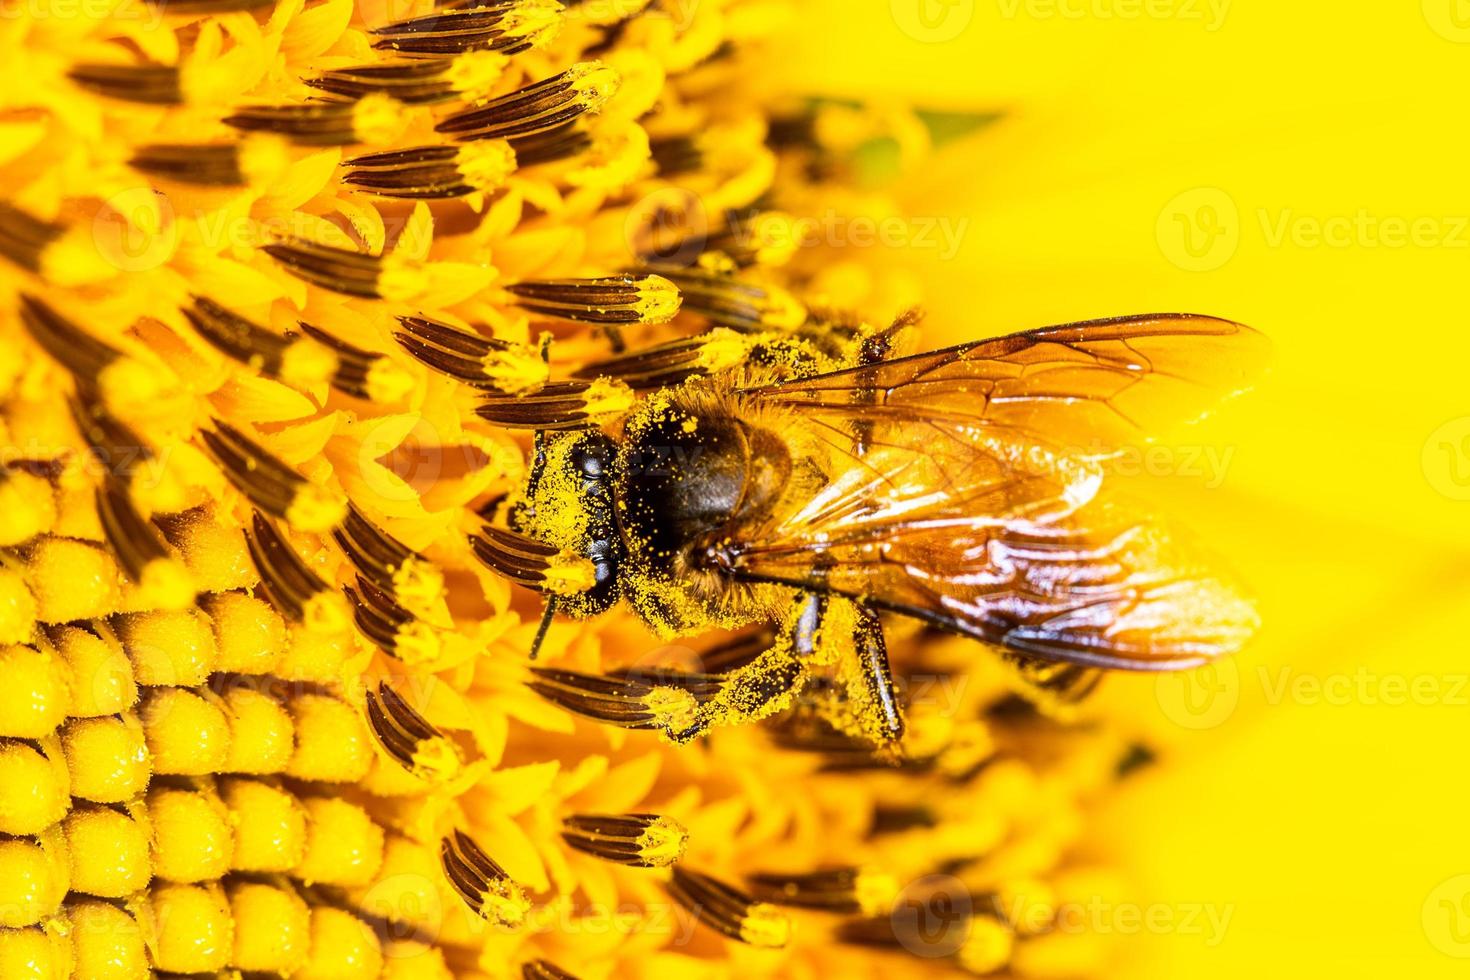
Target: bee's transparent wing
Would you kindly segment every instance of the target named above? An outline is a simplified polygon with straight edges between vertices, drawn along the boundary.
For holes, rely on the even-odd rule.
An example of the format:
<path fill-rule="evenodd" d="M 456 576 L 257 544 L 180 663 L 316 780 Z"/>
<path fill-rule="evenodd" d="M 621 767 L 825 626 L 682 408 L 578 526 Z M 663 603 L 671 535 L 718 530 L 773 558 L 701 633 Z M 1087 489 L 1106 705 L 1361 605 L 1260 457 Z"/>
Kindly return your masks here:
<path fill-rule="evenodd" d="M 1250 327 L 1211 317 L 1183 314 L 1160 314 L 1109 319 L 1043 328 L 812 377 L 744 390 L 745 397 L 807 413 L 863 411 L 875 421 L 945 418 L 991 424 L 1029 432 L 1078 456 L 1101 456 L 1146 437 L 1152 429 L 1198 417 L 1214 402 L 1245 387 L 1267 359 L 1269 343 Z"/>

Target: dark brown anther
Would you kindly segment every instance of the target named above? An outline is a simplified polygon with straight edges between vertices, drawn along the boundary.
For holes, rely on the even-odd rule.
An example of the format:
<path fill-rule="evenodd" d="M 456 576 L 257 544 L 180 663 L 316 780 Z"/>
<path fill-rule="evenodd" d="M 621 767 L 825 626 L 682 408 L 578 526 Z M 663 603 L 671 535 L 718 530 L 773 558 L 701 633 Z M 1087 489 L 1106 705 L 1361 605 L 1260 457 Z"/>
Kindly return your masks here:
<path fill-rule="evenodd" d="M 106 97 L 133 102 L 164 105 L 180 104 L 183 100 L 178 66 L 145 64 L 130 65 L 97 63 L 84 63 L 73 66 L 67 76 L 79 86 Z"/>
<path fill-rule="evenodd" d="M 402 123 L 401 107 L 388 96 L 372 95 L 356 101 L 310 103 L 243 107 L 221 121 L 245 132 L 271 133 L 296 144 L 310 146 L 339 146 L 357 143 L 381 143 L 391 138 Z"/>
<path fill-rule="evenodd" d="M 302 531 L 316 533 L 328 531 L 345 515 L 345 501 L 304 478 L 271 455 L 262 447 L 228 424 L 215 418 L 213 431 L 206 429 L 200 431 L 200 437 L 233 485 L 259 508 L 274 517 L 286 520 L 292 527 Z"/>
<path fill-rule="evenodd" d="M 505 288 L 522 308 L 545 317 L 599 325 L 660 324 L 670 321 L 680 308 L 680 293 L 673 283 L 661 276 L 623 274 L 612 276 L 584 279 L 531 280 L 509 285 Z"/>
<path fill-rule="evenodd" d="M 706 675 L 688 675 L 678 684 L 654 684 L 634 677 L 588 674 L 558 669 L 534 668 L 528 686 L 538 694 L 567 711 L 599 722 L 637 730 L 662 730 L 677 740 L 686 741 L 703 730 L 699 715 L 700 705 L 719 693 L 720 678 Z"/>
<path fill-rule="evenodd" d="M 420 664 L 431 662 L 439 657 L 442 647 L 438 633 L 420 621 L 388 592 L 378 587 L 360 574 L 355 588 L 344 586 L 343 590 L 354 607 L 354 622 L 361 633 L 386 652 L 407 663 Z"/>
<path fill-rule="evenodd" d="M 520 167 L 524 168 L 568 160 L 588 150 L 592 144 L 592 138 L 580 121 L 573 121 L 554 128 L 523 137 L 513 138 L 509 142 Z"/>
<path fill-rule="evenodd" d="M 56 361 L 79 378 L 89 383 L 96 383 L 102 371 L 124 356 L 121 352 L 98 340 L 58 313 L 46 303 L 32 296 L 21 295 L 21 319 L 33 339 Z"/>
<path fill-rule="evenodd" d="M 675 865 L 668 887 L 669 894 L 700 922 L 725 936 L 751 945 L 770 948 L 783 948 L 789 939 L 790 923 L 786 916 L 773 906 L 757 901 L 733 887 L 710 876 Z"/>
<path fill-rule="evenodd" d="M 564 819 L 562 835 L 567 844 L 575 849 L 611 862 L 638 867 L 665 867 L 674 863 L 682 857 L 687 844 L 688 832 L 681 824 L 671 818 L 649 813 L 636 813 L 617 815 L 574 815 Z"/>
<path fill-rule="evenodd" d="M 379 288 L 379 281 L 384 269 L 384 260 L 379 256 L 320 244 L 302 239 L 291 239 L 263 246 L 262 250 L 282 264 L 288 271 L 307 282 L 339 293 L 366 298 L 382 298 Z"/>
<path fill-rule="evenodd" d="M 545 959 L 538 959 L 525 962 L 521 967 L 522 980 L 579 980 L 575 976 L 561 969 Z"/>
<path fill-rule="evenodd" d="M 240 186 L 249 183 L 242 165 L 241 144 L 237 143 L 220 144 L 149 144 L 137 147 L 129 162 L 134 169 L 152 176 L 189 184 L 209 186 Z"/>
<path fill-rule="evenodd" d="M 471 910 L 491 923 L 512 926 L 520 924 L 531 907 L 523 889 L 467 835 L 456 830 L 441 840 L 441 864 L 451 886 Z"/>
<path fill-rule="evenodd" d="M 333 387 L 349 396 L 382 404 L 398 402 L 413 390 L 414 379 L 407 371 L 386 356 L 348 344 L 326 331 L 305 322 L 298 322 L 299 327 L 306 336 L 333 355 L 335 368 L 327 380 Z"/>
<path fill-rule="evenodd" d="M 439 321 L 417 316 L 403 316 L 398 319 L 403 330 L 395 332 L 395 338 L 415 358 L 429 367 L 468 385 L 516 395 L 543 386 L 549 373 L 544 360 L 535 348 L 469 333 Z"/>
<path fill-rule="evenodd" d="M 891 875 L 868 868 L 845 866 L 798 874 L 762 873 L 748 876 L 752 891 L 757 898 L 771 903 L 848 914 L 876 915 L 890 911 L 898 892 L 897 882 Z"/>
<path fill-rule="evenodd" d="M 42 221 L 27 213 L 0 201 L 0 254 L 22 268 L 32 272 L 40 271 L 41 255 L 46 248 L 65 233 L 64 226 Z"/>
<path fill-rule="evenodd" d="M 559 24 L 561 6 L 549 0 L 483 0 L 474 6 L 448 6 L 426 15 L 386 25 L 373 30 L 373 48 L 413 56 L 443 57 L 460 55 L 472 51 L 489 50 L 511 55 L 527 50 L 553 36 Z"/>
<path fill-rule="evenodd" d="M 496 190 L 516 170 L 517 160 L 509 143 L 501 139 L 460 146 L 444 144 L 415 147 L 358 156 L 345 161 L 344 166 L 350 168 L 342 178 L 344 182 L 379 196 L 415 200 L 447 199 Z"/>
<path fill-rule="evenodd" d="M 436 130 L 460 141 L 521 137 L 559 127 L 601 107 L 616 89 L 618 82 L 617 73 L 594 61 L 579 63 L 556 75 L 445 118 L 436 125 Z"/>
<path fill-rule="evenodd" d="M 248 550 L 261 577 L 261 585 L 272 605 L 284 616 L 294 622 L 305 622 L 327 626 L 345 626 L 345 619 L 335 593 L 301 558 L 269 520 L 257 511 L 252 516 L 251 525 L 245 532 Z"/>
<path fill-rule="evenodd" d="M 441 782 L 454 776 L 462 769 L 463 761 L 453 741 L 415 710 L 386 681 L 380 683 L 376 691 L 369 689 L 365 694 L 366 711 L 370 728 L 386 752 L 406 770 L 418 777 L 433 782 Z"/>
<path fill-rule="evenodd" d="M 641 266 L 640 271 L 655 273 L 673 282 L 683 297 L 683 309 L 703 316 L 712 324 L 746 332 L 795 330 L 807 321 L 807 309 L 791 293 L 777 286 L 746 281 L 737 277 L 732 270 L 726 271 L 658 264 Z"/>

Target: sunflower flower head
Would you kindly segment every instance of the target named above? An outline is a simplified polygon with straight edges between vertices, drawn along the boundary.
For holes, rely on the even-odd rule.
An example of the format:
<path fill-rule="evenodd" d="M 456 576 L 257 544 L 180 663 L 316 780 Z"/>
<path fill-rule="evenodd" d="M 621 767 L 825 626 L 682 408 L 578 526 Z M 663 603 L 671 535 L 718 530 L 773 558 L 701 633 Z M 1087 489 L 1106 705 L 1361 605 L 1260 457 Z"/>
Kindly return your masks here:
<path fill-rule="evenodd" d="M 910 725 L 885 758 L 854 712 L 783 689 L 779 656 L 749 650 L 749 635 L 662 647 L 620 610 L 573 623 L 549 615 L 597 587 L 600 566 L 570 545 L 608 515 L 582 508 L 540 432 L 548 406 L 580 425 L 624 416 L 663 378 L 659 362 L 607 377 L 596 368 L 660 342 L 699 376 L 794 360 L 798 338 L 863 344 L 913 303 L 913 286 L 877 254 L 804 238 L 803 213 L 879 217 L 893 204 L 859 181 L 864 146 L 894 142 L 907 163 L 929 148 L 918 116 L 770 93 L 762 41 L 784 23 L 782 1 L 480 0 L 468 3 L 194 0 L 184 3 L 29 5 L 0 29 L 0 450 L 0 977 L 116 979 L 184 975 L 322 978 L 885 975 L 943 963 L 975 974 L 1085 975 L 1105 962 L 1098 937 L 1059 927 L 1058 909 L 1117 885 L 1076 857 L 1088 800 L 1108 787 L 1125 746 L 1103 726 L 1071 726 L 1018 702 L 1007 665 L 958 640 L 895 634 L 892 660 Z M 510 534 L 500 520 L 519 507 L 540 541 Z M 539 467 L 552 490 L 526 493 Z"/>

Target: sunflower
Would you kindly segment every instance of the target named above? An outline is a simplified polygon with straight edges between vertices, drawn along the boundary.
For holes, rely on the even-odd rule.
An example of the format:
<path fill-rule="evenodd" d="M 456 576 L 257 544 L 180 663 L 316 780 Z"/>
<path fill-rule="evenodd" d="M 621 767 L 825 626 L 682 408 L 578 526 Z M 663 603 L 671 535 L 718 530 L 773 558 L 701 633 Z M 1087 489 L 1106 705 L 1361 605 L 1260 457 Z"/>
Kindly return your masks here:
<path fill-rule="evenodd" d="M 574 623 L 542 616 L 540 599 L 485 564 L 495 518 L 522 493 L 541 443 L 521 420 L 538 398 L 593 420 L 627 411 L 633 392 L 609 380 L 560 381 L 613 351 L 710 331 L 703 358 L 738 361 L 750 335 L 794 330 L 816 318 L 863 337 L 908 311 L 921 293 L 911 273 L 843 240 L 901 218 L 893 175 L 913 175 L 937 145 L 986 121 L 963 113 L 917 113 L 887 102 L 795 97 L 761 69 L 791 12 L 779 0 L 488 0 L 466 3 L 37 0 L 0 26 L 6 76 L 0 83 L 0 330 L 0 677 L 0 976 L 108 978 L 177 974 L 326 978 L 886 975 L 939 969 L 1033 977 L 1097 975 L 1107 968 L 1109 938 L 1067 912 L 1126 894 L 1117 874 L 1080 856 L 1092 801 L 1149 759 L 1149 751 L 1060 701 L 1044 710 L 1018 698 L 1015 670 L 964 642 L 910 630 L 891 639 L 910 719 L 899 766 L 796 707 L 761 725 L 721 726 L 691 746 L 575 711 L 564 678 L 711 665 L 748 637 L 660 647 L 623 612 Z M 551 595 L 586 587 L 593 569 L 559 555 L 531 583 Z"/>

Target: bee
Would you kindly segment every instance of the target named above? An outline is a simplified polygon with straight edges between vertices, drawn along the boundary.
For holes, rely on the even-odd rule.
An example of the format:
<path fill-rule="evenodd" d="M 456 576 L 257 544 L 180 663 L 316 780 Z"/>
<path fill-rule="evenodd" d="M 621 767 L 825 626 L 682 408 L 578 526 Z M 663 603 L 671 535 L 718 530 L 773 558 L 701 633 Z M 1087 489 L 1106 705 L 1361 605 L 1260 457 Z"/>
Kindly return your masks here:
<path fill-rule="evenodd" d="M 538 667 L 532 687 L 568 709 L 625 727 L 657 729 L 682 742 L 720 723 L 764 718 L 784 709 L 813 677 L 845 694 L 831 721 L 879 746 L 894 746 L 905 725 L 885 651 L 883 617 L 907 617 L 997 648 L 1038 691 L 1081 697 L 1105 670 L 1156 671 L 1194 667 L 1239 650 L 1258 625 L 1253 608 L 1232 583 L 1192 559 L 1156 522 L 1123 509 L 1103 488 L 1106 460 L 1162 424 L 1196 418 L 1216 400 L 1241 390 L 1266 357 L 1266 340 L 1250 327 L 1208 316 L 1168 314 L 1115 318 L 1036 329 L 919 354 L 902 354 L 914 317 L 834 343 L 789 332 L 777 335 L 716 330 L 603 360 L 527 396 L 487 392 L 482 417 L 537 431 L 535 462 L 521 497 L 471 539 L 476 556 L 489 567 L 547 596 L 547 616 L 593 617 L 624 602 L 661 638 L 765 624 L 775 628 L 769 646 L 711 673 L 631 672 L 606 677 Z M 590 403 L 596 386 L 623 386 L 635 396 L 604 415 Z M 489 354 L 488 344 L 442 334 L 439 345 L 463 356 Z"/>

